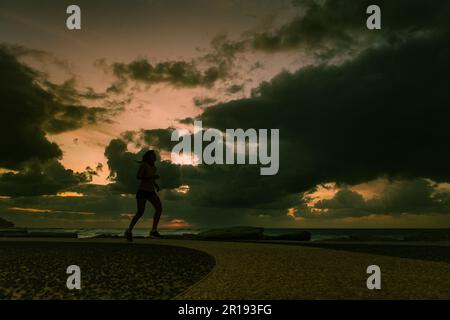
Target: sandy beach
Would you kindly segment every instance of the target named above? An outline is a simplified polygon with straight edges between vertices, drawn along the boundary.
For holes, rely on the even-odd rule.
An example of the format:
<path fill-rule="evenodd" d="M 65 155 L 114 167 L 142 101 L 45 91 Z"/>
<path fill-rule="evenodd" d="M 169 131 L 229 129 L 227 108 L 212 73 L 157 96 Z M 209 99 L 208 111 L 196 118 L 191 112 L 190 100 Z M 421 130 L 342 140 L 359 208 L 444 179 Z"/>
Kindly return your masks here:
<path fill-rule="evenodd" d="M 161 240 L 139 239 L 130 244 L 120 239 L 11 239 L 0 239 L 2 258 L 0 265 L 0 294 L 2 299 L 252 299 L 450 299 L 450 246 L 446 244 L 401 243 L 308 243 L 263 243 L 175 240 Z M 65 288 L 65 267 L 70 264 L 79 264 L 82 270 L 82 290 L 74 293 Z M 380 266 L 382 273 L 382 290 L 368 290 L 366 286 L 366 267 L 374 264 Z"/>

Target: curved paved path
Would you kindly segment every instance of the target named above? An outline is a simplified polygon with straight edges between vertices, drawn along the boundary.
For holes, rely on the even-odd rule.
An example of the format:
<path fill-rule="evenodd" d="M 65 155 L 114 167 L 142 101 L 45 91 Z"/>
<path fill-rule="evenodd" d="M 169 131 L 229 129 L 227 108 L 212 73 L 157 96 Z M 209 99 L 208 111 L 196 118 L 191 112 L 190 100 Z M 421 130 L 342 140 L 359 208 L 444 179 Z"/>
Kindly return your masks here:
<path fill-rule="evenodd" d="M 394 257 L 385 255 L 364 253 L 305 246 L 280 244 L 242 243 L 175 240 L 156 240 L 157 243 L 183 246 L 205 251 L 215 257 L 216 265 L 208 276 L 177 297 L 179 299 L 361 299 L 403 299 L 450 298 L 450 262 L 444 262 Z M 382 273 L 382 290 L 368 290 L 366 286 L 367 275 L 366 268 L 373 264 L 380 266 Z M 450 246 L 442 247 L 438 251 L 450 250 Z M 424 249 L 430 251 L 430 246 Z M 406 248 L 401 250 L 407 252 Z"/>

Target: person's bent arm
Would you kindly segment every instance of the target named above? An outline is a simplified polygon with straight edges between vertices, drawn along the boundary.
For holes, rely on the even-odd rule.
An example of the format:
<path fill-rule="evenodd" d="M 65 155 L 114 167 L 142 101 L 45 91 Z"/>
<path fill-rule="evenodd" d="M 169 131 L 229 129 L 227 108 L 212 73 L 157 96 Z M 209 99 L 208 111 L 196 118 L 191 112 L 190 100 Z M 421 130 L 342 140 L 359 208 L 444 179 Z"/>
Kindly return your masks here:
<path fill-rule="evenodd" d="M 152 179 L 154 180 L 159 179 L 159 175 L 155 174 L 148 174 L 150 173 L 146 172 L 145 167 L 141 166 L 138 171 L 137 174 L 137 179 L 142 180 L 148 180 Z"/>

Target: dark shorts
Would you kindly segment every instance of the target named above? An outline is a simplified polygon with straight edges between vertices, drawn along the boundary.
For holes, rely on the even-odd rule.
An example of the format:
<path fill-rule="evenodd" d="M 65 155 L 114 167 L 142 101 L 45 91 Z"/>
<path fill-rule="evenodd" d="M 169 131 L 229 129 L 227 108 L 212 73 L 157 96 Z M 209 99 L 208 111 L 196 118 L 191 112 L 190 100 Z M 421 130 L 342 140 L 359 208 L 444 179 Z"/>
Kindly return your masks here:
<path fill-rule="evenodd" d="M 157 194 L 156 193 L 155 191 L 152 191 L 138 190 L 136 194 L 136 199 L 149 199 Z"/>

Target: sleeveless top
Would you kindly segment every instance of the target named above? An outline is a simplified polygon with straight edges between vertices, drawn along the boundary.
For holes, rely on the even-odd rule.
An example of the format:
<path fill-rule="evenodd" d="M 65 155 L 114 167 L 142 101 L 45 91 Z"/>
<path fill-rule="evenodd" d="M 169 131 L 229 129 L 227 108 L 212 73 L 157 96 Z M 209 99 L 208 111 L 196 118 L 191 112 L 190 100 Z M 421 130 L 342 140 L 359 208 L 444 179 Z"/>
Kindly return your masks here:
<path fill-rule="evenodd" d="M 142 190 L 151 192 L 155 191 L 154 180 L 155 179 L 149 178 L 156 174 L 156 167 L 149 164 L 145 162 L 142 162 L 140 166 L 137 174 L 137 178 L 140 179 L 139 190 Z"/>

